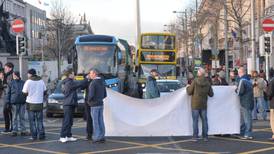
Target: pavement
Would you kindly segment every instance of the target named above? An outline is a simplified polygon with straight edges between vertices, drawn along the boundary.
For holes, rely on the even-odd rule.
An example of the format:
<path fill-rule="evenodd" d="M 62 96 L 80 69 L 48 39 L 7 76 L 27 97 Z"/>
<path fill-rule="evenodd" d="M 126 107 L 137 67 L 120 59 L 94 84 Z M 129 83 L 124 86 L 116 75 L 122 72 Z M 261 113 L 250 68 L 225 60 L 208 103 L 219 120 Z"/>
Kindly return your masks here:
<path fill-rule="evenodd" d="M 271 132 L 268 121 L 254 121 L 254 140 L 243 140 L 232 137 L 222 137 L 210 136 L 208 143 L 201 140 L 195 142 L 189 137 L 174 137 L 170 136 L 160 137 L 107 137 L 106 143 L 102 144 L 93 144 L 91 141 L 85 140 L 85 122 L 80 118 L 74 119 L 73 136 L 79 139 L 75 142 L 61 143 L 58 141 L 62 118 L 45 118 L 46 136 L 46 140 L 40 141 L 31 141 L 29 136 L 21 136 L 13 137 L 6 134 L 0 134 L 0 154 L 32 154 L 41 153 L 64 154 L 70 153 L 91 154 L 99 153 L 136 154 L 154 154 L 169 153 L 178 154 L 207 153 L 255 153 L 274 154 L 274 143 L 267 140 L 271 135 Z M 3 129 L 3 122 L 1 119 L 0 127 Z"/>

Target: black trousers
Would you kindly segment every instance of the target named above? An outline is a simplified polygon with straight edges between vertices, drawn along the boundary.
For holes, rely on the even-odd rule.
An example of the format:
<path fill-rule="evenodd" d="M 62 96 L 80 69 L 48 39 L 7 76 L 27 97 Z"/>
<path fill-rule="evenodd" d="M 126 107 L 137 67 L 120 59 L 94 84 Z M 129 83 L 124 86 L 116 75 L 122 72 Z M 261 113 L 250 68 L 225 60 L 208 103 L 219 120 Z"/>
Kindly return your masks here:
<path fill-rule="evenodd" d="M 87 137 L 90 138 L 92 137 L 93 129 L 92 118 L 90 112 L 90 107 L 86 102 L 85 104 L 85 113 L 86 125 L 86 129 Z"/>
<path fill-rule="evenodd" d="M 67 137 L 72 137 L 71 129 L 73 125 L 73 115 L 75 110 L 75 106 L 63 106 L 64 114 L 63 120 L 62 127 L 60 135 L 60 137 L 64 138 Z"/>
<path fill-rule="evenodd" d="M 12 131 L 13 127 L 12 129 L 12 108 L 10 104 L 5 103 L 3 108 L 3 112 L 5 124 L 5 130 L 8 131 Z"/>

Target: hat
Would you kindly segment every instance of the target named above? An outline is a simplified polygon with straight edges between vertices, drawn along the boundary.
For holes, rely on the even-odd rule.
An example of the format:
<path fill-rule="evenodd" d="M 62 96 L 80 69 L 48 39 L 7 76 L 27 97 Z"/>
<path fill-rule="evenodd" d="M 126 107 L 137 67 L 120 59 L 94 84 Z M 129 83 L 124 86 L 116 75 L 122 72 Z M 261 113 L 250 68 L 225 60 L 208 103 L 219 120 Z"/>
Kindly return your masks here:
<path fill-rule="evenodd" d="M 16 75 L 19 79 L 20 77 L 20 72 L 18 71 L 14 71 L 14 75 Z"/>
<path fill-rule="evenodd" d="M 157 69 L 151 69 L 150 73 L 151 71 L 151 73 L 154 72 L 158 73 Z"/>
<path fill-rule="evenodd" d="M 36 70 L 34 69 L 30 69 L 29 71 L 28 69 L 28 74 L 32 75 L 36 75 Z"/>

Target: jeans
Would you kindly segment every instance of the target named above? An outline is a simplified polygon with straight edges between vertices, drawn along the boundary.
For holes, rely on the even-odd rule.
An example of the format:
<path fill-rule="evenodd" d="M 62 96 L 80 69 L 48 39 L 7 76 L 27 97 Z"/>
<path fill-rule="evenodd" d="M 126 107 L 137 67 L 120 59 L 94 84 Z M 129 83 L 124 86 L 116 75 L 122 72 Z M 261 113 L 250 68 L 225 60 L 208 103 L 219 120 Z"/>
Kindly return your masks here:
<path fill-rule="evenodd" d="M 37 139 L 37 135 L 38 137 L 38 134 L 40 139 L 45 138 L 45 132 L 43 122 L 43 112 L 42 110 L 40 111 L 28 111 L 29 121 L 30 127 L 30 131 L 33 139 Z"/>
<path fill-rule="evenodd" d="M 240 108 L 241 114 L 241 135 L 246 136 L 251 136 L 252 134 L 252 112 L 251 114 L 252 110 L 251 109 L 247 109 L 243 107 Z"/>
<path fill-rule="evenodd" d="M 12 123 L 12 108 L 11 104 L 5 103 L 3 108 L 3 112 L 5 124 L 5 130 L 8 131 L 12 131 L 13 128 Z"/>
<path fill-rule="evenodd" d="M 254 108 L 252 112 L 252 118 L 254 119 L 258 119 L 257 114 L 258 112 L 260 116 L 261 116 L 265 121 L 267 117 L 266 108 L 267 110 L 266 105 L 266 100 L 265 102 L 264 97 L 255 97 L 254 100 Z"/>
<path fill-rule="evenodd" d="M 198 133 L 199 135 L 198 129 L 199 131 L 198 124 L 199 117 L 201 117 L 202 123 L 202 136 L 203 138 L 207 138 L 208 136 L 208 125 L 207 114 L 207 110 L 205 109 L 201 109 L 199 110 L 192 110 L 193 127 L 193 136 L 194 138 L 198 138 Z"/>
<path fill-rule="evenodd" d="M 62 127 L 60 135 L 60 137 L 64 138 L 67 137 L 72 137 L 71 129 L 73 125 L 73 116 L 75 109 L 75 107 L 73 106 L 63 106 L 64 114 L 63 120 Z"/>
<path fill-rule="evenodd" d="M 103 140 L 105 137 L 105 128 L 103 116 L 103 106 L 97 106 L 95 107 L 91 107 L 91 114 L 93 125 L 93 131 L 92 140 L 95 141 Z"/>
<path fill-rule="evenodd" d="M 90 112 L 91 107 L 89 107 L 89 106 L 86 102 L 85 105 L 85 112 L 86 126 L 87 137 L 90 138 L 92 138 L 92 134 L 93 130 L 92 122 L 91 111 Z"/>
<path fill-rule="evenodd" d="M 13 132 L 16 132 L 21 131 L 19 132 L 24 132 L 26 131 L 25 122 L 25 104 L 17 104 L 13 105 Z"/>

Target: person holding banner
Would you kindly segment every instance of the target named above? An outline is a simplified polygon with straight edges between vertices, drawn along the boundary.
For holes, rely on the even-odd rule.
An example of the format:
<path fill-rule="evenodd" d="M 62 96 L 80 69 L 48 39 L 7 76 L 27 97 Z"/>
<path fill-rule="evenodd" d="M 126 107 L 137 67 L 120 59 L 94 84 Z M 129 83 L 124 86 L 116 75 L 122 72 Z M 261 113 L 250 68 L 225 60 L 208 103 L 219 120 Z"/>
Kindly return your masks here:
<path fill-rule="evenodd" d="M 270 78 L 271 78 L 267 89 L 267 93 L 269 98 L 270 106 L 270 124 L 272 131 L 272 137 L 269 139 L 272 141 L 274 141 L 274 71 L 272 68 L 269 74 Z"/>
<path fill-rule="evenodd" d="M 253 86 L 251 81 L 249 77 L 246 75 L 245 70 L 242 66 L 238 71 L 238 74 L 240 78 L 239 83 L 237 87 L 236 92 L 240 98 L 240 102 L 241 108 L 240 107 L 241 115 L 241 130 L 240 135 L 244 136 L 239 138 L 243 139 L 253 139 L 252 134 L 252 111 L 254 107 L 254 101 Z"/>
<path fill-rule="evenodd" d="M 190 86 L 187 87 L 187 91 L 188 95 L 191 95 L 191 106 L 192 110 L 193 126 L 193 139 L 194 141 L 198 141 L 198 120 L 200 116 L 202 120 L 202 136 L 204 140 L 204 141 L 208 141 L 208 129 L 207 110 L 207 102 L 208 96 L 213 97 L 214 93 L 210 83 L 205 77 L 205 71 L 203 68 L 199 68 L 198 71 L 197 76 L 198 74 L 198 78 L 194 79 Z"/>

